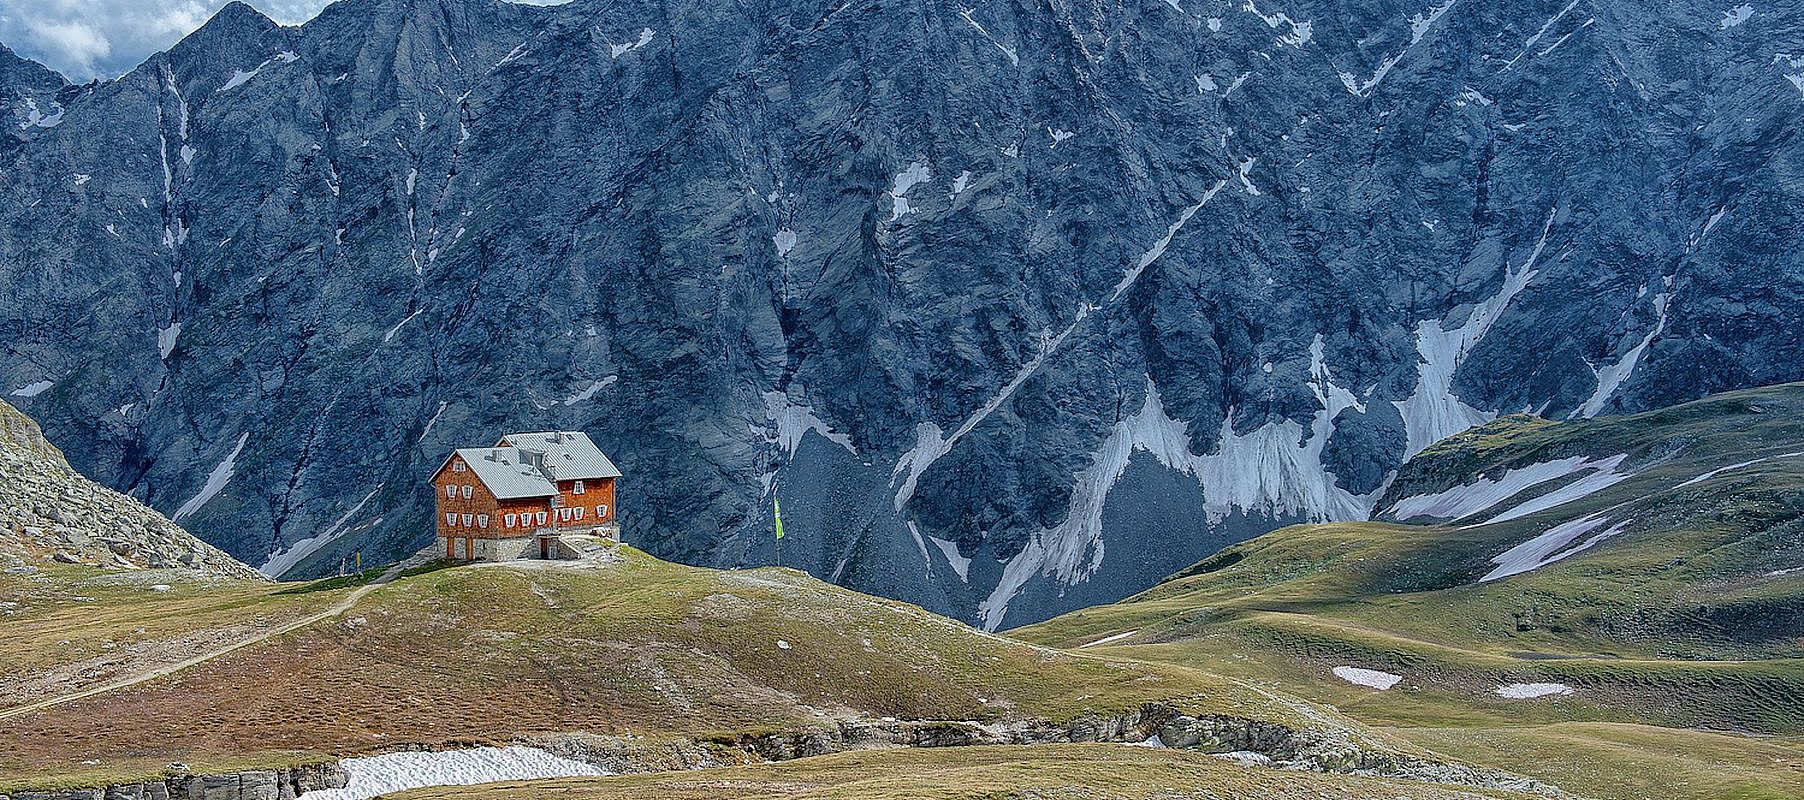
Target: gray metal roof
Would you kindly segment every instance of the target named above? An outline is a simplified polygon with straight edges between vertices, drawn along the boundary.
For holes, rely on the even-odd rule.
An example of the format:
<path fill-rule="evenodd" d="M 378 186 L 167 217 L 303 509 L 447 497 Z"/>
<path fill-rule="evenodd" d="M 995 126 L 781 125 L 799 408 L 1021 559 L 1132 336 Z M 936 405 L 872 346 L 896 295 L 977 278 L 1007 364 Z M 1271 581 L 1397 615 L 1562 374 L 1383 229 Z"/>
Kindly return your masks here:
<path fill-rule="evenodd" d="M 501 441 L 520 450 L 544 453 L 543 463 L 552 480 L 583 480 L 621 477 L 621 472 L 599 449 L 585 433 L 564 431 L 506 434 Z"/>
<path fill-rule="evenodd" d="M 555 485 L 533 465 L 524 461 L 519 450 L 513 447 L 495 447 L 491 448 L 460 448 L 454 452 L 461 456 L 487 488 L 499 499 L 548 496 L 558 493 Z"/>

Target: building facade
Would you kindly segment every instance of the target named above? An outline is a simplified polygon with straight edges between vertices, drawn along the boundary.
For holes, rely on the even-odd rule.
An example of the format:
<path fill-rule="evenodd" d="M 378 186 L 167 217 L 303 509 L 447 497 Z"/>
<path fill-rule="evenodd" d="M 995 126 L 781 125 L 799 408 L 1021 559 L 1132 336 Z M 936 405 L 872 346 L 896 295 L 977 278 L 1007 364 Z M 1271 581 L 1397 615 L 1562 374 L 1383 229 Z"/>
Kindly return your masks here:
<path fill-rule="evenodd" d="M 582 431 L 505 434 L 494 447 L 456 449 L 431 478 L 436 500 L 435 524 L 441 552 L 448 558 L 463 560 L 498 560 L 561 557 L 560 536 L 590 536 L 618 542 L 618 526 L 615 499 L 619 470 Z"/>

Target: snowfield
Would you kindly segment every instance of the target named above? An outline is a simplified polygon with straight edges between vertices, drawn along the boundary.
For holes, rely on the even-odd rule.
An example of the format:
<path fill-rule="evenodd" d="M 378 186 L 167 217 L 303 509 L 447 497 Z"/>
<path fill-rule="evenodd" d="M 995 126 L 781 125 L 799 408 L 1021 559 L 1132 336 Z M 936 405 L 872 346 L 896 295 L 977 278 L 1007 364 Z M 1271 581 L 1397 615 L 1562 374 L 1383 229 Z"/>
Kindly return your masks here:
<path fill-rule="evenodd" d="M 611 774 L 590 764 L 560 757 L 540 749 L 521 746 L 508 746 L 437 752 L 400 752 L 370 757 L 345 759 L 342 764 L 349 778 L 346 787 L 308 792 L 299 797 L 303 800 L 366 800 L 394 792 L 434 786 L 461 786 L 501 781 L 602 775 Z"/>
<path fill-rule="evenodd" d="M 1382 691 L 1387 690 L 1402 680 L 1402 676 L 1377 670 L 1347 666 L 1336 666 L 1332 671 L 1335 676 L 1351 683 Z"/>

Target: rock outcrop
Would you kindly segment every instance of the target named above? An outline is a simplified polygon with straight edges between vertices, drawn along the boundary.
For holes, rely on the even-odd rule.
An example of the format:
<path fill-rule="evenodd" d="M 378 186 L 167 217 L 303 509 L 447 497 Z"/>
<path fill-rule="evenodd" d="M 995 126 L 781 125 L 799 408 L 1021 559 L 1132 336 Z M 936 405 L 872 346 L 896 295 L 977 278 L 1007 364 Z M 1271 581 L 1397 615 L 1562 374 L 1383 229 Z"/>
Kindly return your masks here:
<path fill-rule="evenodd" d="M 14 557 L 125 568 L 184 568 L 215 575 L 250 579 L 261 578 L 258 572 L 195 537 L 135 499 L 95 484 L 72 469 L 58 450 L 44 438 L 35 422 L 0 400 L 0 552 L 14 550 Z"/>

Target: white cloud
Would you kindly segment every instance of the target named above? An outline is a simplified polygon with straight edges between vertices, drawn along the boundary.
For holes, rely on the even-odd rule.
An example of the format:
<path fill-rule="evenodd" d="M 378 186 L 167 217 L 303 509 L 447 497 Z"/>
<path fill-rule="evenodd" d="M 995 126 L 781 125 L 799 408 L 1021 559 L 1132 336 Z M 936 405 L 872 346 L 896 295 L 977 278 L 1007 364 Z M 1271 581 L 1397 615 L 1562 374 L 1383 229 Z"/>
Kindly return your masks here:
<path fill-rule="evenodd" d="M 205 22 L 229 0 L 0 0 L 0 40 L 26 57 L 45 63 L 76 81 L 115 77 L 133 68 L 152 53 L 166 49 Z M 316 14 L 325 0 L 306 0 Z M 297 0 L 275 0 L 274 5 L 293 5 Z"/>
<path fill-rule="evenodd" d="M 0 40 L 23 56 L 48 65 L 80 83 L 92 78 L 111 79 L 131 70 L 150 55 L 169 48 L 209 19 L 230 0 L 0 0 Z M 298 25 L 315 17 L 329 0 L 248 0 L 249 4 L 283 25 Z M 560 5 L 570 0 L 513 0 L 534 5 Z"/>

